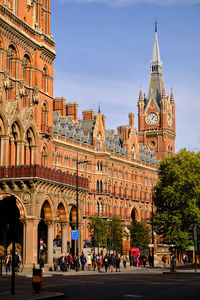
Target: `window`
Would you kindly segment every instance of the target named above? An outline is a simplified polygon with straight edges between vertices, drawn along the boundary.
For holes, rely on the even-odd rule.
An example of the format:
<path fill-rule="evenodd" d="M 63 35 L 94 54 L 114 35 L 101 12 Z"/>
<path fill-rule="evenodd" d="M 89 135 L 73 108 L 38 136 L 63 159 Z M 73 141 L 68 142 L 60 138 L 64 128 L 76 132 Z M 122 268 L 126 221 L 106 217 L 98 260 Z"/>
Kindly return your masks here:
<path fill-rule="evenodd" d="M 43 68 L 42 77 L 42 88 L 44 92 L 48 92 L 48 70 L 46 66 Z"/>
<path fill-rule="evenodd" d="M 48 121 L 48 109 L 47 104 L 45 101 L 42 106 L 42 116 L 41 120 L 42 118 L 41 123 L 42 123 L 41 125 L 42 129 L 41 127 L 42 132 L 47 132 L 48 130 L 48 125 L 47 127 Z"/>

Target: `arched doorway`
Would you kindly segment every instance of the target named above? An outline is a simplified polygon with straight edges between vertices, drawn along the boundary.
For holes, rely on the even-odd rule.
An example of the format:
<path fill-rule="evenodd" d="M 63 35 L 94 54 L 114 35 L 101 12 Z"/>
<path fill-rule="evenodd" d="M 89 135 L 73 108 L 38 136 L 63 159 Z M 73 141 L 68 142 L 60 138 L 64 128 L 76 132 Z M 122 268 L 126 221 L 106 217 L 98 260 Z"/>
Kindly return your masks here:
<path fill-rule="evenodd" d="M 9 253 L 11 253 L 12 247 L 12 242 L 15 234 L 15 244 L 16 250 L 21 258 L 21 261 L 23 261 L 23 225 L 21 221 L 20 223 L 20 212 L 18 207 L 19 205 L 19 201 L 13 196 L 9 196 L 0 200 L 0 244 L 4 250 L 4 254 L 5 256 Z"/>
<path fill-rule="evenodd" d="M 52 227 L 53 229 L 52 223 L 52 219 L 53 219 L 52 215 L 52 211 L 49 203 L 48 200 L 45 200 L 42 206 L 40 216 L 40 221 L 38 225 L 38 263 L 41 256 L 42 257 L 45 264 L 46 263 L 53 263 L 50 261 L 54 258 L 53 257 L 51 258 L 52 255 L 50 255 L 51 251 L 53 254 L 53 232 Z M 42 246 L 40 242 L 40 241 L 42 241 Z"/>
<path fill-rule="evenodd" d="M 137 222 L 137 212 L 135 208 L 133 208 L 131 212 L 131 218 L 133 224 L 136 220 Z"/>

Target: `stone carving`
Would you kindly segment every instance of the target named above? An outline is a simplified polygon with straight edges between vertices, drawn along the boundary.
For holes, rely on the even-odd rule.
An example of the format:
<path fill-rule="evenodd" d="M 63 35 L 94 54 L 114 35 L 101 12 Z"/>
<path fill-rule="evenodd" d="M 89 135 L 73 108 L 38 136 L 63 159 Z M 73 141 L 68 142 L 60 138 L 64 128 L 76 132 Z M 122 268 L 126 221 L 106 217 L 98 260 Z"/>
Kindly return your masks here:
<path fill-rule="evenodd" d="M 39 88 L 37 87 L 33 87 L 33 94 L 32 101 L 34 105 L 37 105 L 39 102 Z"/>
<path fill-rule="evenodd" d="M 22 200 L 24 204 L 25 204 L 29 203 L 31 199 L 31 195 L 28 193 L 24 193 L 22 196 Z"/>

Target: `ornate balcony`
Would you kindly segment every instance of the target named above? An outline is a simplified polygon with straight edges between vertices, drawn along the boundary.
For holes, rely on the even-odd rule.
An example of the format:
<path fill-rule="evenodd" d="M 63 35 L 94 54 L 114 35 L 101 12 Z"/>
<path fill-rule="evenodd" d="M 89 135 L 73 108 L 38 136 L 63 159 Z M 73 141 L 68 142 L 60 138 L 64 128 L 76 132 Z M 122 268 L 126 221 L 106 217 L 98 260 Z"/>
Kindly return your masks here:
<path fill-rule="evenodd" d="M 18 166 L 0 167 L 0 181 L 2 181 L 10 179 L 41 179 L 54 182 L 61 183 L 72 186 L 76 187 L 76 175 L 67 174 L 67 173 L 37 165 L 22 165 Z M 79 177 L 78 184 L 80 189 L 82 188 L 84 189 L 88 189 L 88 180 L 85 178 Z"/>

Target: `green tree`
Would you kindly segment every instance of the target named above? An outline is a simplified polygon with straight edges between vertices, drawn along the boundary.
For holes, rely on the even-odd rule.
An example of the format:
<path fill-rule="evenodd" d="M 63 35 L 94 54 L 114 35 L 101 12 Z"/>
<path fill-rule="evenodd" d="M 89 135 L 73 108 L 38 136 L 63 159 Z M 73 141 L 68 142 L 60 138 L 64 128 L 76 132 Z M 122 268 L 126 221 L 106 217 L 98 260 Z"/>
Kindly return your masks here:
<path fill-rule="evenodd" d="M 124 223 L 117 215 L 113 215 L 113 216 L 108 223 L 109 225 L 109 235 L 111 243 L 112 248 L 117 251 L 120 251 L 121 249 L 122 242 L 124 231 Z"/>
<path fill-rule="evenodd" d="M 174 244 L 179 251 L 186 249 L 191 242 L 188 233 L 188 229 L 193 227 L 195 223 L 200 224 L 200 152 L 197 153 L 188 151 L 186 149 L 182 149 L 175 155 L 168 157 L 162 162 L 160 164 L 158 172 L 159 179 L 153 193 L 153 198 L 156 208 L 156 212 L 154 216 L 154 229 L 163 239 L 167 243 Z"/>
<path fill-rule="evenodd" d="M 106 247 L 107 246 L 108 228 L 108 224 L 107 220 L 101 218 L 97 216 L 93 217 L 90 217 L 89 220 L 88 227 L 90 235 L 95 237 L 95 239 L 98 245 L 102 247 Z"/>
<path fill-rule="evenodd" d="M 130 227 L 129 226 L 131 237 L 131 246 L 133 247 L 137 247 L 141 249 L 145 249 L 148 248 L 148 244 L 150 243 L 151 229 L 149 225 L 144 221 L 134 221 Z"/>

